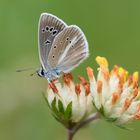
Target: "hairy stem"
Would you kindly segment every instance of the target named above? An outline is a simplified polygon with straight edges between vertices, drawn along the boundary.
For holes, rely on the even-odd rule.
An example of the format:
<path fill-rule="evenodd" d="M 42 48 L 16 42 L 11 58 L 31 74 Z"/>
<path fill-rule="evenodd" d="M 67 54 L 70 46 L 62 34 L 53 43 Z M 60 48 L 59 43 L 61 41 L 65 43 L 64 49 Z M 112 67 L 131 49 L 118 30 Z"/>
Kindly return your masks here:
<path fill-rule="evenodd" d="M 76 132 L 81 128 L 93 121 L 99 118 L 100 116 L 101 115 L 97 112 L 95 113 L 91 116 L 91 117 L 80 123 L 71 129 L 68 129 L 68 140 L 73 140 L 73 138 Z"/>

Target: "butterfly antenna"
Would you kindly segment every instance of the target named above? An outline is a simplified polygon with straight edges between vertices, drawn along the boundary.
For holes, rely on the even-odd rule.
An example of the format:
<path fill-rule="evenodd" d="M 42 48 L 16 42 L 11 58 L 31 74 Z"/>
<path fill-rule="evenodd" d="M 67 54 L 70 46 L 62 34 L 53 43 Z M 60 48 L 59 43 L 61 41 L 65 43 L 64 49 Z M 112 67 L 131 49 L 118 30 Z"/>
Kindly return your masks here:
<path fill-rule="evenodd" d="M 24 69 L 17 69 L 16 72 L 21 72 L 31 70 L 35 69 L 33 68 L 26 68 Z"/>

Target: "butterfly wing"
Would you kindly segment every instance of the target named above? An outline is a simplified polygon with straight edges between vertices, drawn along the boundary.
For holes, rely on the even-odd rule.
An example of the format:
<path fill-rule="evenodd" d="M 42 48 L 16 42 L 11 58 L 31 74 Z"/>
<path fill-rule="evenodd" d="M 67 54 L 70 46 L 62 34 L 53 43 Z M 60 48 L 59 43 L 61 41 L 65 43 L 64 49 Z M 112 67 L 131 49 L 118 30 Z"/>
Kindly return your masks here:
<path fill-rule="evenodd" d="M 51 66 L 52 68 L 56 68 L 60 70 L 65 73 L 69 72 L 74 68 L 80 64 L 83 60 L 87 58 L 88 54 L 88 44 L 86 38 L 84 34 L 78 26 L 72 25 L 67 27 L 64 30 L 58 34 L 54 40 L 50 51 L 49 54 L 48 58 L 48 62 Z"/>
<path fill-rule="evenodd" d="M 42 67 L 47 70 L 48 66 L 47 59 L 48 59 L 48 55 L 50 51 L 54 38 L 56 37 L 58 33 L 62 31 L 67 25 L 61 20 L 55 16 L 47 13 L 42 13 L 44 14 L 41 14 L 39 21 L 38 40 L 39 38 L 38 42 L 39 52 L 39 56 Z"/>

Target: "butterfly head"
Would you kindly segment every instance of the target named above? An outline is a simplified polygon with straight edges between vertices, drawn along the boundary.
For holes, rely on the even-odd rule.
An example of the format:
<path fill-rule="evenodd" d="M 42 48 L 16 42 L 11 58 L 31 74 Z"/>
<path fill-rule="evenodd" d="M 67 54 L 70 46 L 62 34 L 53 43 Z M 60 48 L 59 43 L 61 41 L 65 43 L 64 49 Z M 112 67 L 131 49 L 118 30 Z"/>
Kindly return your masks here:
<path fill-rule="evenodd" d="M 37 71 L 38 76 L 43 77 L 44 77 L 45 73 L 44 69 L 42 68 L 41 68 L 38 70 Z"/>
<path fill-rule="evenodd" d="M 48 81 L 52 81 L 58 78 L 59 78 L 60 74 L 61 76 L 61 71 L 57 69 L 58 68 L 52 69 L 47 71 L 42 68 L 40 68 L 37 72 L 38 76 L 46 78 Z"/>

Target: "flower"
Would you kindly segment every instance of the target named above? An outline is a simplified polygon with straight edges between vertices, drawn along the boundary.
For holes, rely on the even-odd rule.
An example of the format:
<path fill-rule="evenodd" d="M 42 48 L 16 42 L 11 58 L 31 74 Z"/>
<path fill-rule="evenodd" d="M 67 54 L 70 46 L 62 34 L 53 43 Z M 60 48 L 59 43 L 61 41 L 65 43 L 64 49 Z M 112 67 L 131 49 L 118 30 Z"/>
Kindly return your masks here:
<path fill-rule="evenodd" d="M 59 81 L 61 80 L 56 80 L 52 82 L 49 83 L 47 90 L 47 94 L 45 94 L 45 99 L 46 97 L 49 106 L 52 111 L 53 116 L 60 122 L 64 124 L 67 128 L 71 128 L 75 126 L 78 123 L 88 118 L 93 111 L 94 107 L 93 108 L 92 97 L 90 91 L 89 82 L 82 77 L 80 76 L 79 78 L 81 82 L 79 83 L 81 84 L 76 84 L 74 83 L 72 75 L 69 73 L 68 74 L 64 74 L 63 79 L 63 84 Z"/>
<path fill-rule="evenodd" d="M 122 125 L 132 120 L 140 120 L 140 89 L 138 83 L 138 72 L 135 72 L 131 75 L 129 75 L 127 71 L 121 67 L 115 65 L 113 69 L 109 73 L 108 63 L 107 58 L 97 56 L 96 60 L 99 65 L 97 79 L 97 81 L 94 76 L 93 69 L 89 67 L 87 69 L 88 76 L 90 81 L 90 89 L 93 99 L 94 104 L 96 108 L 102 115 L 104 117 L 108 120 L 112 122 L 114 122 L 118 125 Z"/>

